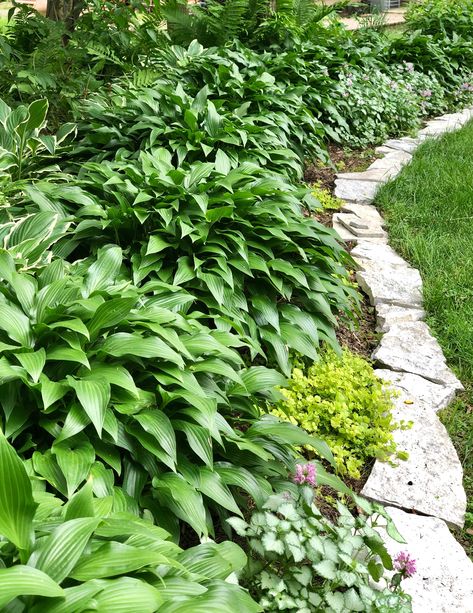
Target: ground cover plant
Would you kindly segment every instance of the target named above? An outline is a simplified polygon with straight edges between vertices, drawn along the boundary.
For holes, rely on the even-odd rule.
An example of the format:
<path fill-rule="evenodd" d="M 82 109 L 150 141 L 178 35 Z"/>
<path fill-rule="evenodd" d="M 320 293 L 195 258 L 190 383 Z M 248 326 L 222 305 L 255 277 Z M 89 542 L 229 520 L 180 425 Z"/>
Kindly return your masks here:
<path fill-rule="evenodd" d="M 466 387 L 465 393 L 443 413 L 443 419 L 462 459 L 469 504 L 464 534 L 465 544 L 471 555 L 473 550 L 471 532 L 473 517 L 471 503 L 473 493 L 471 476 L 473 472 L 472 456 L 473 344 L 471 285 L 473 258 L 471 217 L 472 213 L 471 196 L 473 185 L 471 165 L 473 127 L 471 123 L 459 131 L 422 145 L 416 153 L 412 162 L 395 181 L 382 188 L 376 202 L 384 212 L 393 246 L 413 265 L 420 270 L 423 280 L 425 306 L 429 325 L 437 337 L 448 360 Z"/>

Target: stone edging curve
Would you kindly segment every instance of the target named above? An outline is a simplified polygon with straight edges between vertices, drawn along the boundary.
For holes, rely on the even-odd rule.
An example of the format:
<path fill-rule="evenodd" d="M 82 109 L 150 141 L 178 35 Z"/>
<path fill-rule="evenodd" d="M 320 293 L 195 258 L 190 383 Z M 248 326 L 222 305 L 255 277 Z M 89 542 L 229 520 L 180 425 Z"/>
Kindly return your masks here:
<path fill-rule="evenodd" d="M 409 163 L 416 148 L 425 140 L 458 129 L 473 118 L 473 108 L 435 118 L 413 138 L 390 139 L 375 151 L 384 155 L 362 173 L 337 173 L 335 195 L 343 200 L 342 211 L 333 215 L 333 226 L 343 240 L 355 243 L 351 253 L 359 268 L 356 276 L 359 286 L 368 296 L 375 310 L 377 331 L 384 334 L 372 357 L 378 368 L 375 372 L 398 392 L 393 413 L 396 420 L 413 421 L 413 429 L 396 431 L 394 435 L 399 448 L 409 453 L 409 459 L 394 466 L 377 460 L 361 494 L 385 505 L 407 543 L 402 546 L 383 534 L 388 549 L 393 555 L 405 549 L 417 560 L 417 574 L 402 585 L 413 598 L 413 613 L 473 613 L 473 564 L 447 527 L 463 527 L 466 509 L 466 497 L 462 482 L 463 472 L 458 456 L 446 430 L 436 413 L 448 405 L 462 385 L 447 365 L 442 350 L 423 320 L 425 315 L 422 306 L 422 281 L 418 270 L 414 269 L 389 246 L 383 218 L 372 204 L 379 186 L 398 175 L 405 164 Z"/>

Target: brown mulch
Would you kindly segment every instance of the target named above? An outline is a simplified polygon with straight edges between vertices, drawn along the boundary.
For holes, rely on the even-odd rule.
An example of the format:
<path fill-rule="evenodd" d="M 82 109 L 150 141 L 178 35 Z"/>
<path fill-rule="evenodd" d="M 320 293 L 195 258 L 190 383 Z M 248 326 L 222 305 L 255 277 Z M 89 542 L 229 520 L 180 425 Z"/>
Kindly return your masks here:
<path fill-rule="evenodd" d="M 362 294 L 361 310 L 356 322 L 350 323 L 342 322 L 337 331 L 337 338 L 341 346 L 345 347 L 367 359 L 370 359 L 372 353 L 378 344 L 379 340 L 375 330 L 376 322 L 374 310 L 370 304 L 366 296 Z"/>
<path fill-rule="evenodd" d="M 335 176 L 337 172 L 359 172 L 364 170 L 378 157 L 375 153 L 373 149 L 361 150 L 350 150 L 333 144 L 328 146 L 328 151 L 332 164 L 325 166 L 318 163 L 309 164 L 306 169 L 304 175 L 304 181 L 310 184 L 317 184 L 321 187 L 333 191 L 335 184 Z"/>

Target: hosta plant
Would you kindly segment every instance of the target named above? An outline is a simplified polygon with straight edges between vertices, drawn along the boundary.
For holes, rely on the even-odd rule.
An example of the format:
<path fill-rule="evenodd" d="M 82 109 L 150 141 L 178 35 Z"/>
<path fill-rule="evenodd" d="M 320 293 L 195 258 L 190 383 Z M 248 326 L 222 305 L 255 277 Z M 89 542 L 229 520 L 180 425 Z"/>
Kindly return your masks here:
<path fill-rule="evenodd" d="M 251 556 L 241 579 L 265 611 L 288 611 L 294 613 L 311 613 L 315 611 L 345 612 L 362 611 L 373 613 L 407 613 L 411 611 L 410 598 L 400 590 L 400 575 L 390 578 L 393 562 L 375 528 L 387 524 L 387 531 L 395 540 L 403 541 L 383 507 L 363 500 L 358 500 L 364 509 L 355 514 L 338 501 L 336 508 L 337 519 L 332 521 L 320 511 L 314 498 L 314 489 L 303 479 L 298 479 L 299 485 L 289 490 L 270 497 L 261 511 L 255 512 L 247 522 L 237 517 L 228 520 L 239 535 L 246 538 Z"/>
<path fill-rule="evenodd" d="M 96 493 L 111 494 L 115 483 L 119 483 L 138 509 L 148 508 L 158 522 L 178 534 L 178 520 L 189 523 L 198 534 L 213 533 L 213 516 L 239 512 L 251 496 L 259 504 L 272 489 L 271 482 L 280 479 L 294 462 L 293 444 L 312 444 L 330 461 L 329 448 L 295 426 L 262 415 L 259 406 L 266 399 L 275 398 L 275 386 L 285 383 L 280 373 L 262 366 L 246 366 L 237 349 L 246 347 L 244 341 L 228 331 L 209 328 L 200 322 L 201 314 L 187 309 L 195 298 L 180 286 L 155 280 L 136 286 L 129 277 L 120 247 L 111 244 L 100 248 L 96 257 L 71 263 L 53 256 L 50 247 L 60 252 L 68 230 L 56 214 L 44 212 L 0 227 L 0 238 L 8 249 L 0 252 L 2 291 L 0 295 L 0 404 L 4 432 L 32 461 L 33 467 L 53 491 L 69 499 L 90 475 L 101 481 Z"/>
<path fill-rule="evenodd" d="M 241 587 L 225 581 L 231 573 L 242 568 L 246 562 L 246 556 L 238 546 L 230 542 L 201 544 L 184 551 L 171 541 L 169 533 L 136 514 L 133 504 L 120 490 L 96 497 L 93 492 L 97 485 L 93 476 L 68 502 L 47 492 L 43 481 L 33 474 L 31 462 L 23 463 L 0 430 L 0 502 L 2 510 L 0 521 L 0 609 L 6 613 L 80 613 L 91 610 L 119 613 L 190 613 L 225 610 L 229 613 L 255 613 L 262 610 Z M 78 455 L 70 462 L 80 473 L 83 458 Z"/>

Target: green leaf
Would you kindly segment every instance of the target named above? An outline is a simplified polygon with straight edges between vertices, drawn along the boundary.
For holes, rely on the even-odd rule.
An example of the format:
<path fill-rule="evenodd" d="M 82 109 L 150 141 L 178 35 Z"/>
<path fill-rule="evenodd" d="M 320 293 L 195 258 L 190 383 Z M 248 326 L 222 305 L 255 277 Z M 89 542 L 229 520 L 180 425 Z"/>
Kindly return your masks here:
<path fill-rule="evenodd" d="M 136 298 L 115 298 L 105 302 L 98 307 L 93 317 L 88 324 L 88 328 L 91 337 L 95 337 L 98 332 L 103 329 L 110 328 L 122 322 L 129 314 L 136 302 Z"/>
<path fill-rule="evenodd" d="M 92 534 L 100 522 L 100 518 L 77 518 L 65 522 L 59 525 L 45 541 L 41 542 L 39 552 L 34 552 L 30 560 L 29 565 L 48 573 L 51 578 L 60 583 L 68 576 L 80 558 Z"/>
<path fill-rule="evenodd" d="M 127 574 L 147 566 L 156 566 L 162 564 L 174 564 L 174 562 L 160 553 L 154 551 L 141 549 L 117 542 L 112 542 L 104 544 L 93 552 L 83 556 L 70 574 L 71 578 L 81 581 L 87 581 L 93 579 L 111 577 L 117 575 Z"/>
<path fill-rule="evenodd" d="M 47 361 L 69 361 L 78 363 L 90 368 L 89 362 L 86 353 L 82 350 L 64 346 L 59 346 L 51 349 L 47 351 Z"/>
<path fill-rule="evenodd" d="M 66 521 L 78 518 L 91 517 L 95 516 L 93 501 L 93 489 L 91 480 L 89 480 L 69 501 L 66 506 L 66 512 L 65 519 Z"/>
<path fill-rule="evenodd" d="M 105 413 L 110 400 L 111 393 L 110 388 L 110 384 L 104 380 L 76 380 L 68 375 L 67 380 L 69 384 L 75 391 L 78 399 L 81 405 L 95 427 L 99 436 L 101 436 L 103 424 L 105 419 Z"/>
<path fill-rule="evenodd" d="M 161 358 L 174 363 L 183 369 L 184 365 L 182 357 L 159 338 L 155 337 L 143 337 L 138 334 L 122 333 L 119 333 L 108 336 L 103 343 L 101 347 L 102 351 L 110 355 L 117 357 L 122 357 L 126 355 L 132 355 L 145 358 Z"/>
<path fill-rule="evenodd" d="M 67 494 L 69 498 L 76 490 L 79 485 L 88 477 L 92 463 L 95 461 L 95 451 L 90 443 L 84 442 L 72 448 L 63 443 L 56 445 L 52 449 L 58 464 L 65 477 L 67 485 Z"/>
<path fill-rule="evenodd" d="M 219 474 L 207 468 L 201 468 L 199 471 L 199 482 L 198 489 L 204 494 L 219 505 L 238 515 L 243 516 L 229 489 L 222 480 Z"/>
<path fill-rule="evenodd" d="M 59 382 L 49 380 L 45 373 L 41 374 L 39 379 L 41 388 L 41 394 L 44 407 L 46 409 L 64 396 L 70 389 L 69 385 Z"/>
<path fill-rule="evenodd" d="M 157 478 L 153 478 L 153 487 L 156 488 L 156 494 L 161 503 L 169 508 L 182 520 L 190 524 L 198 534 L 207 534 L 206 513 L 201 494 L 196 491 L 180 474 L 166 473 Z"/>
<path fill-rule="evenodd" d="M 258 613 L 264 610 L 256 603 L 255 603 L 247 592 L 238 586 L 229 583 L 221 582 L 216 582 L 207 585 L 207 591 L 200 595 L 191 597 L 185 601 L 170 601 L 166 602 L 159 608 L 159 613 Z"/>
<path fill-rule="evenodd" d="M 331 580 L 335 579 L 336 575 L 336 567 L 333 561 L 325 559 L 318 563 L 313 565 L 313 569 L 317 574 L 325 579 Z"/>
<path fill-rule="evenodd" d="M 185 433 L 189 446 L 204 463 L 211 468 L 213 467 L 213 459 L 212 440 L 207 429 L 203 428 L 202 426 L 181 420 L 173 420 L 172 425 L 174 429 L 179 430 Z"/>
<path fill-rule="evenodd" d="M 122 261 L 122 250 L 116 246 L 108 246 L 99 250 L 96 262 L 90 267 L 86 277 L 85 290 L 85 298 L 94 292 L 108 287 L 113 284 L 120 270 Z"/>
<path fill-rule="evenodd" d="M 37 569 L 22 565 L 18 565 L 7 568 L 0 568 L 0 609 L 3 609 L 10 601 L 19 596 L 33 595 L 54 598 L 63 596 L 63 590 L 51 577 Z"/>
<path fill-rule="evenodd" d="M 160 409 L 155 409 L 156 410 L 143 411 L 133 416 L 133 417 L 141 426 L 144 430 L 156 438 L 160 445 L 169 455 L 175 462 L 177 457 L 177 450 L 174 430 L 170 420 Z"/>
<path fill-rule="evenodd" d="M 15 356 L 23 367 L 28 373 L 31 377 L 34 382 L 37 383 L 41 374 L 43 369 L 46 362 L 46 353 L 43 347 L 38 350 L 38 351 L 30 353 L 19 353 L 15 354 Z"/>
<path fill-rule="evenodd" d="M 378 563 L 373 559 L 371 559 L 368 563 L 367 567 L 371 577 L 376 582 L 380 581 L 384 573 L 384 568 L 382 564 Z"/>
<path fill-rule="evenodd" d="M 4 302 L 0 302 L 0 329 L 4 330 L 11 339 L 17 342 L 24 347 L 31 347 L 33 343 L 33 338 L 31 333 L 30 322 L 29 318 L 18 308 L 7 304 Z"/>
<path fill-rule="evenodd" d="M 263 392 L 267 392 L 276 387 L 283 387 L 287 385 L 287 379 L 282 375 L 278 371 L 261 366 L 254 366 L 240 372 L 240 375 L 247 390 L 252 394 Z"/>
<path fill-rule="evenodd" d="M 149 239 L 147 248 L 146 255 L 157 253 L 172 245 L 163 239 L 158 235 L 151 235 Z"/>
<path fill-rule="evenodd" d="M 30 547 L 33 535 L 33 521 L 35 510 L 37 506 L 33 499 L 31 483 L 21 460 L 13 448 L 7 441 L 4 435 L 0 430 L 0 533 L 20 549 L 25 550 Z"/>
<path fill-rule="evenodd" d="M 159 591 L 147 583 L 131 577 L 123 577 L 113 580 L 102 580 L 103 588 L 94 598 L 94 610 L 103 613 L 130 613 L 130 611 L 135 611 L 141 613 L 153 613 L 157 611 L 161 611 L 162 598 L 159 593 Z"/>

